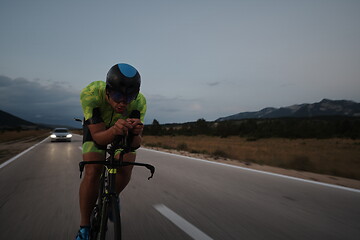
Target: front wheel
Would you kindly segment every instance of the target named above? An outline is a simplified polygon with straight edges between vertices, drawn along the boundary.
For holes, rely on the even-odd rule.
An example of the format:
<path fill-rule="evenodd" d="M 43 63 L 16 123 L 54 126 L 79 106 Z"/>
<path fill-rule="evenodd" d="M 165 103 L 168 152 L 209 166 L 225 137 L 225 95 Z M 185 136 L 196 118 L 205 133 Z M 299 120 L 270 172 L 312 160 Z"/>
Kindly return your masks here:
<path fill-rule="evenodd" d="M 96 205 L 93 210 L 90 219 L 90 231 L 91 229 L 90 235 L 90 239 L 93 240 L 97 239 L 98 233 L 99 233 L 100 221 L 100 216 L 99 207 L 100 206 Z"/>
<path fill-rule="evenodd" d="M 99 230 L 97 239 L 104 240 L 105 240 L 105 238 L 107 230 L 108 215 L 109 205 L 109 199 L 105 198 L 103 200 L 102 206 L 100 212 L 100 216 Z"/>
<path fill-rule="evenodd" d="M 111 203 L 112 217 L 114 228 L 114 239 L 121 239 L 121 223 L 120 210 L 119 197 L 117 196 L 112 196 L 111 199 Z"/>

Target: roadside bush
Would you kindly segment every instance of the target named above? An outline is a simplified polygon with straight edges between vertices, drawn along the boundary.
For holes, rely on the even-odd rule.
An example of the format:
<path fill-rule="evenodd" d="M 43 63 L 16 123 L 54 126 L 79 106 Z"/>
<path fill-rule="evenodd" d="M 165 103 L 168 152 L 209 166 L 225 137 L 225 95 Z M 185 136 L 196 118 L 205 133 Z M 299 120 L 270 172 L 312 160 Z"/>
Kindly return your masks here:
<path fill-rule="evenodd" d="M 216 150 L 212 153 L 212 157 L 213 156 L 216 158 L 228 158 L 228 154 L 225 152 L 221 150 L 218 149 Z"/>
<path fill-rule="evenodd" d="M 178 144 L 176 149 L 180 151 L 184 151 L 188 150 L 188 147 L 186 143 L 182 143 Z"/>
<path fill-rule="evenodd" d="M 201 150 L 201 151 L 193 149 L 192 150 L 191 148 L 190 153 L 199 154 L 207 154 L 209 153 L 205 150 Z"/>
<path fill-rule="evenodd" d="M 161 142 L 153 143 L 146 143 L 145 141 L 144 145 L 150 147 L 160 147 L 161 148 L 162 147 L 162 143 Z"/>
<path fill-rule="evenodd" d="M 289 168 L 301 171 L 311 171 L 315 168 L 314 167 L 311 161 L 308 157 L 304 156 L 296 156 L 290 163 L 289 161 L 288 168 Z"/>

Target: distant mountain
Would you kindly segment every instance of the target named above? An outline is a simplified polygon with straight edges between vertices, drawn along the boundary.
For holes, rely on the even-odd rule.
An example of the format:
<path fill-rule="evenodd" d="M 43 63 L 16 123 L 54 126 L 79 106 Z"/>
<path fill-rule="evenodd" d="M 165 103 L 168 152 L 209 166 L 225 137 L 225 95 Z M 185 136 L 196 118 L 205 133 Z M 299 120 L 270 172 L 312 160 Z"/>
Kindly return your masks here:
<path fill-rule="evenodd" d="M 36 128 L 37 126 L 38 125 L 31 122 L 25 120 L 3 111 L 1 109 L 0 111 L 0 129 L 5 129 L 20 128 L 24 128 L 28 129 L 29 128 Z"/>
<path fill-rule="evenodd" d="M 286 107 L 277 108 L 273 108 L 269 107 L 255 112 L 244 112 L 217 119 L 216 121 L 235 120 L 243 119 L 266 118 L 280 118 L 284 117 L 305 118 L 309 117 L 330 116 L 360 116 L 360 104 L 352 101 L 344 100 L 334 100 L 324 99 L 318 103 L 306 104 L 294 105 Z"/>
<path fill-rule="evenodd" d="M 0 110 L 0 129 L 33 129 L 37 128 L 42 129 L 50 129 L 62 127 L 64 128 L 75 129 L 81 128 L 81 124 L 75 124 L 73 125 L 78 125 L 77 127 L 71 126 L 64 124 L 55 124 L 39 123 L 35 123 L 22 119 L 4 111 Z"/>

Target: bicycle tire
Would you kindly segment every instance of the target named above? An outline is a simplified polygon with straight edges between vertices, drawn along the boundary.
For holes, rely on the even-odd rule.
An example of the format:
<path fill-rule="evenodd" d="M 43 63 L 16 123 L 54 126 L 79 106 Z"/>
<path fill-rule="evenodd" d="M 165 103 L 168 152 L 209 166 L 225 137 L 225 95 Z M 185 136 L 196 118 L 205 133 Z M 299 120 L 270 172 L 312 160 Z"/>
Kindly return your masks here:
<path fill-rule="evenodd" d="M 121 223 L 120 209 L 119 198 L 118 196 L 112 196 L 111 199 L 111 207 L 113 220 L 114 234 L 114 238 L 115 240 L 119 240 L 122 238 Z"/>
<path fill-rule="evenodd" d="M 101 211 L 103 204 L 103 198 L 105 186 L 105 178 L 104 180 L 105 173 L 103 173 L 100 178 L 100 182 L 99 193 L 96 204 L 92 211 L 90 218 L 90 240 L 95 240 L 98 238 L 100 227 L 101 215 Z"/>
<path fill-rule="evenodd" d="M 93 210 L 90 217 L 90 240 L 94 240 L 98 238 L 97 237 L 99 231 L 100 221 L 99 207 L 100 206 L 96 205 Z"/>
<path fill-rule="evenodd" d="M 102 205 L 100 215 L 101 213 L 100 220 L 99 231 L 98 233 L 97 240 L 105 240 L 107 229 L 108 216 L 109 200 L 108 198 L 104 197 L 102 200 Z"/>

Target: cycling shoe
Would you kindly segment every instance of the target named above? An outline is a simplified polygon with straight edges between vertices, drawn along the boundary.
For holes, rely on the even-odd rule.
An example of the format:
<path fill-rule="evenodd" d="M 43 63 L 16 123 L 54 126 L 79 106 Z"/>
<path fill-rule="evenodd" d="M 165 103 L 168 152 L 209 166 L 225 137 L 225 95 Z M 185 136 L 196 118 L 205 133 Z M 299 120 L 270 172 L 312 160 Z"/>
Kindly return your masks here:
<path fill-rule="evenodd" d="M 78 232 L 77 236 L 76 236 L 75 240 L 89 240 L 90 230 L 90 228 L 88 227 L 81 227 Z"/>

